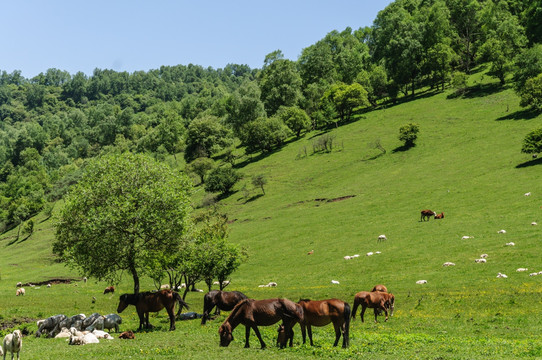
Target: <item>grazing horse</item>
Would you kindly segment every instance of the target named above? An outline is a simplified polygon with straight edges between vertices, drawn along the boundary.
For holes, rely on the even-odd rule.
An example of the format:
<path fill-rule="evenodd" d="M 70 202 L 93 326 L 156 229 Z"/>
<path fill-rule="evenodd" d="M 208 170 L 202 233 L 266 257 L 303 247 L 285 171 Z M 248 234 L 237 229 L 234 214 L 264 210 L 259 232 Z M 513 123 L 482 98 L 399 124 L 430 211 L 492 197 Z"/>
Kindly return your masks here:
<path fill-rule="evenodd" d="M 219 328 L 220 342 L 220 346 L 227 347 L 233 339 L 233 330 L 240 324 L 245 325 L 245 348 L 249 348 L 249 343 L 250 329 L 253 329 L 260 342 L 262 350 L 266 345 L 262 338 L 257 326 L 269 326 L 274 324 L 281 320 L 286 324 L 291 324 L 293 320 L 295 324 L 303 318 L 302 310 L 293 301 L 283 298 L 276 298 L 262 300 L 247 299 L 243 300 L 236 305 L 228 317 Z M 288 326 L 285 333 L 289 334 L 291 330 Z"/>
<path fill-rule="evenodd" d="M 312 326 L 324 326 L 333 323 L 336 337 L 333 346 L 337 346 L 342 333 L 343 337 L 342 347 L 345 348 L 349 346 L 349 331 L 351 311 L 349 304 L 339 299 L 332 299 L 317 301 L 313 301 L 306 299 L 301 299 L 298 303 L 303 310 L 303 320 L 299 321 L 304 345 L 306 341 L 306 330 L 308 330 L 310 345 L 314 347 L 312 336 Z M 287 328 L 292 328 L 295 323 L 281 325 L 278 330 L 279 334 L 277 340 L 278 343 L 285 344 L 289 337 L 291 348 L 293 340 L 293 331 L 290 330 L 290 334 L 287 333 Z"/>
<path fill-rule="evenodd" d="M 371 291 L 371 292 L 375 292 L 375 291 L 387 293 L 388 291 L 385 285 L 379 284 L 380 285 L 375 285 Z"/>
<path fill-rule="evenodd" d="M 386 317 L 385 321 L 389 320 L 388 319 L 388 308 L 390 311 L 390 316 L 393 316 L 395 298 L 393 294 L 389 293 L 377 292 L 367 292 L 363 291 L 355 294 L 354 304 L 352 314 L 352 318 L 354 318 L 358 307 L 360 304 L 362 306 L 361 317 L 361 321 L 364 322 L 364 315 L 366 308 L 373 308 L 375 317 L 375 324 L 377 321 L 378 310 L 381 310 L 385 312 Z"/>
<path fill-rule="evenodd" d="M 189 308 L 188 304 L 183 300 L 179 294 L 171 290 L 163 290 L 156 292 L 144 292 L 136 294 L 124 294 L 120 296 L 117 312 L 120 313 L 129 305 L 135 305 L 140 321 L 139 331 L 143 328 L 151 328 L 149 321 L 149 312 L 157 312 L 165 308 L 169 316 L 170 322 L 170 331 L 175 330 L 175 315 L 174 311 L 175 305 L 178 302 L 181 307 Z"/>
<path fill-rule="evenodd" d="M 202 319 L 201 323 L 203 326 L 210 317 L 209 314 L 216 305 L 217 313 L 221 310 L 227 311 L 231 311 L 241 300 L 247 299 L 247 296 L 240 292 L 236 291 L 226 292 L 228 291 L 213 290 L 204 295 L 204 306 Z"/>
<path fill-rule="evenodd" d="M 419 221 L 425 221 L 426 219 L 428 222 L 431 216 L 435 217 L 437 215 L 434 211 L 427 209 L 421 211 L 421 220 Z"/>
<path fill-rule="evenodd" d="M 437 219 L 443 219 L 444 217 L 444 213 L 442 212 L 436 215 L 435 216 L 434 218 Z"/>

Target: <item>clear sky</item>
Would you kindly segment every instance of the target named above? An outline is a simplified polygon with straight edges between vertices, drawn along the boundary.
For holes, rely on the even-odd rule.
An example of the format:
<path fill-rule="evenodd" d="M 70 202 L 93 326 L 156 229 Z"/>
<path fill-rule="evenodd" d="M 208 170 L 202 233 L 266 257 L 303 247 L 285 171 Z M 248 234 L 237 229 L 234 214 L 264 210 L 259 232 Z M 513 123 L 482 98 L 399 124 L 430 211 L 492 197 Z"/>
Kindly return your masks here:
<path fill-rule="evenodd" d="M 88 75 L 96 68 L 130 72 L 141 70 L 157 69 L 162 65 L 194 64 L 221 68 L 230 63 L 246 64 L 253 68 L 261 68 L 266 54 L 280 48 L 287 59 L 296 60 L 303 49 L 323 38 L 330 31 L 371 26 L 378 12 L 386 7 L 393 0 L 238 0 L 162 0 L 155 1 L 125 0 L 95 0 L 89 1 L 67 0 L 6 0 L 1 2 L 0 39 L 0 69 L 9 72 L 19 69 L 24 77 L 31 78 L 50 68 L 65 70 L 72 74 L 82 71 Z"/>

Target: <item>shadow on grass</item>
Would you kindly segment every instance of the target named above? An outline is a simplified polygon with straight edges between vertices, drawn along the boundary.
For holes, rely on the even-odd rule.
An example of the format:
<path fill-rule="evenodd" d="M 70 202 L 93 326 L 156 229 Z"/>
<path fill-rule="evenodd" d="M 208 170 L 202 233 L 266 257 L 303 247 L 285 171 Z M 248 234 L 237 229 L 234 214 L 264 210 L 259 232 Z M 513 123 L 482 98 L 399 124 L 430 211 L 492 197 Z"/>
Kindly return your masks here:
<path fill-rule="evenodd" d="M 511 120 L 529 120 L 535 118 L 539 115 L 541 114 L 541 112 L 537 110 L 533 109 L 523 109 L 525 110 L 521 110 L 508 114 L 508 115 L 497 118 L 496 121 Z"/>
<path fill-rule="evenodd" d="M 517 165 L 516 166 L 515 168 L 524 168 L 528 167 L 542 164 L 542 158 L 538 158 L 536 159 L 530 160 Z"/>
<path fill-rule="evenodd" d="M 256 194 L 258 195 L 254 195 L 244 201 L 244 204 L 254 201 L 263 196 L 263 194 Z"/>
<path fill-rule="evenodd" d="M 467 88 L 464 93 L 453 93 L 447 96 L 448 99 L 461 98 L 474 98 L 485 97 L 505 90 L 509 87 L 503 86 L 499 83 L 490 83 L 488 84 L 478 84 Z"/>
<path fill-rule="evenodd" d="M 412 144 L 405 144 L 396 148 L 392 150 L 393 153 L 409 151 L 408 150 L 416 146 L 416 144 L 414 143 Z"/>

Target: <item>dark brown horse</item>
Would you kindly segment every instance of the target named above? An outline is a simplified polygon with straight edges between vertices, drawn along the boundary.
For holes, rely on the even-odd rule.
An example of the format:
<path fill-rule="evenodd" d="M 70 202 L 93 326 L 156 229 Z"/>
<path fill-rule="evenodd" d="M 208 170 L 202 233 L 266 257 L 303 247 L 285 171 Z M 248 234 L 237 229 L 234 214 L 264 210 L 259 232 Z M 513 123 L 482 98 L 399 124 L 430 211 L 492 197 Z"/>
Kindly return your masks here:
<path fill-rule="evenodd" d="M 242 300 L 247 299 L 247 296 L 240 292 L 236 291 L 232 291 L 230 292 L 217 290 L 213 290 L 204 295 L 204 306 L 202 319 L 201 323 L 203 326 L 210 317 L 209 314 L 216 305 L 217 313 L 219 313 L 219 310 L 230 311 Z"/>
<path fill-rule="evenodd" d="M 364 315 L 366 308 L 373 308 L 375 317 L 375 324 L 377 321 L 377 317 L 379 310 L 384 311 L 386 316 L 385 322 L 388 320 L 388 310 L 390 310 L 390 315 L 393 316 L 395 298 L 393 294 L 389 293 L 385 293 L 377 291 L 373 292 L 367 292 L 363 291 L 355 294 L 354 304 L 352 314 L 352 318 L 354 318 L 358 307 L 360 304 L 362 306 L 361 317 L 361 321 L 364 322 Z"/>
<path fill-rule="evenodd" d="M 120 296 L 117 312 L 120 313 L 129 305 L 135 305 L 140 321 L 139 331 L 143 328 L 150 328 L 151 326 L 149 322 L 149 312 L 158 312 L 164 308 L 166 308 L 170 321 L 170 331 L 175 330 L 175 315 L 174 311 L 175 305 L 178 302 L 181 307 L 189 308 L 188 304 L 183 300 L 179 294 L 171 290 L 163 290 L 156 292 L 142 292 L 138 294 L 124 294 Z"/>
<path fill-rule="evenodd" d="M 437 214 L 434 211 L 427 209 L 421 211 L 421 220 L 419 221 L 425 221 L 425 220 L 429 221 L 432 215 L 434 218 Z"/>
<path fill-rule="evenodd" d="M 342 347 L 345 348 L 349 346 L 349 331 L 351 311 L 349 304 L 339 299 L 332 299 L 317 301 L 313 301 L 306 299 L 302 299 L 298 303 L 303 310 L 303 320 L 299 321 L 304 345 L 306 341 L 306 330 L 308 330 L 310 345 L 314 347 L 312 336 L 312 326 L 324 326 L 333 322 L 336 338 L 333 346 L 337 346 L 342 333 L 343 337 Z M 293 324 L 284 324 L 279 327 L 278 343 L 285 344 L 289 337 L 290 343 L 292 347 L 293 334 L 292 330 L 288 336 L 287 328 L 292 328 Z"/>
<path fill-rule="evenodd" d="M 243 300 L 236 305 L 228 317 L 219 328 L 220 342 L 220 346 L 228 346 L 233 339 L 233 330 L 240 324 L 245 325 L 245 348 L 249 348 L 249 343 L 250 329 L 253 329 L 260 342 L 262 350 L 266 345 L 262 338 L 257 326 L 269 326 L 274 324 L 281 320 L 287 324 L 301 320 L 303 316 L 300 308 L 296 307 L 295 303 L 287 299 L 276 298 L 274 299 L 259 300 L 249 299 Z M 288 335 L 291 329 L 287 328 L 286 332 Z"/>

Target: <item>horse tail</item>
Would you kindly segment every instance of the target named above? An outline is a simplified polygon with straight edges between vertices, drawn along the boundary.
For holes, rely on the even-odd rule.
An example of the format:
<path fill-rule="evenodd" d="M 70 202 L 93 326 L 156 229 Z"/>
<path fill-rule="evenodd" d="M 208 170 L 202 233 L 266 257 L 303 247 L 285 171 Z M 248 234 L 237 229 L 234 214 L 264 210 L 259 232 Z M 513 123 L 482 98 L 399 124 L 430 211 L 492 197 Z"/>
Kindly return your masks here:
<path fill-rule="evenodd" d="M 357 311 L 358 305 L 359 307 L 360 299 L 359 301 L 357 295 L 354 300 L 354 307 L 353 305 L 352 313 L 351 317 L 354 318 L 355 318 L 355 316 Z"/>
<path fill-rule="evenodd" d="M 349 329 L 350 325 L 351 309 L 349 304 L 345 302 L 344 305 L 344 318 L 345 322 L 344 325 L 345 327 L 343 337 L 346 347 L 350 346 L 349 345 Z"/>
<path fill-rule="evenodd" d="M 189 309 L 189 305 L 183 300 L 179 293 L 175 292 L 173 292 L 175 300 L 177 300 L 179 304 L 179 311 L 181 311 L 183 307 L 187 309 L 187 310 Z"/>

